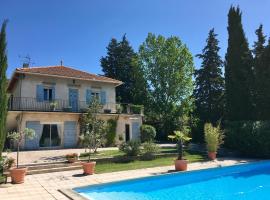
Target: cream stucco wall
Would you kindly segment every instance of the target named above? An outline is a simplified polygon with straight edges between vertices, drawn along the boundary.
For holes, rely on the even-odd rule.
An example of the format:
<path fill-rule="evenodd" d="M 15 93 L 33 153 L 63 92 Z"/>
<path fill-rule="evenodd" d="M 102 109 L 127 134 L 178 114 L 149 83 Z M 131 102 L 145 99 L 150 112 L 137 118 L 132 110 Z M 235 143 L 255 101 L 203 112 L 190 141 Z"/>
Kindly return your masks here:
<path fill-rule="evenodd" d="M 12 92 L 14 97 L 36 98 L 36 86 L 40 84 L 51 86 L 52 84 L 55 88 L 55 98 L 57 99 L 66 100 L 68 103 L 69 97 L 69 88 L 73 88 L 78 89 L 78 94 L 79 98 L 78 99 L 83 106 L 86 101 L 86 89 L 90 89 L 93 91 L 106 91 L 106 108 L 113 110 L 115 110 L 115 102 L 116 104 L 115 95 L 115 89 L 116 85 L 111 83 L 81 80 L 77 80 L 69 78 L 61 78 L 53 77 L 38 75 L 33 75 L 25 74 L 21 80 L 19 79 L 16 84 Z M 87 106 L 85 103 L 85 107 Z"/>
<path fill-rule="evenodd" d="M 60 129 L 61 147 L 63 147 L 64 127 L 64 121 L 74 121 L 78 122 L 80 115 L 79 113 L 52 112 L 39 112 L 17 111 L 8 111 L 7 122 L 8 131 L 14 130 L 22 130 L 26 127 L 26 123 L 33 121 L 38 121 L 42 124 L 56 124 L 60 125 Z M 117 134 L 116 139 L 117 143 L 120 135 L 121 135 L 125 142 L 125 124 L 130 124 L 130 139 L 139 139 L 138 137 L 139 133 L 132 133 L 132 123 L 137 121 L 141 127 L 142 121 L 142 115 L 112 114 L 99 114 L 100 118 L 106 121 L 109 119 L 117 119 L 117 125 L 116 132 Z M 76 136 L 78 141 L 79 131 L 79 123 L 77 123 L 77 129 Z M 16 119 L 19 116 L 21 116 L 21 122 L 19 125 Z M 24 144 L 23 142 L 22 147 L 23 149 Z"/>

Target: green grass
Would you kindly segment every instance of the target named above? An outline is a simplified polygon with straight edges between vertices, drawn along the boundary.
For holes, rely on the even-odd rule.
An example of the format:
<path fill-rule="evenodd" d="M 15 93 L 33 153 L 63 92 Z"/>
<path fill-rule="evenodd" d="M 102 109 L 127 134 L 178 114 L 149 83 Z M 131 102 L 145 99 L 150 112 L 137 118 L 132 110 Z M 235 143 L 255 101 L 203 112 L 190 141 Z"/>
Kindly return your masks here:
<path fill-rule="evenodd" d="M 117 163 L 113 162 L 107 163 L 97 163 L 95 172 L 98 173 L 114 172 L 119 171 L 129 170 L 146 168 L 162 166 L 165 166 L 174 165 L 174 161 L 176 158 L 176 156 L 171 156 L 169 157 L 165 157 L 159 158 L 149 161 L 136 160 L 132 162 L 124 163 Z M 185 159 L 186 159 L 190 162 L 196 162 L 205 160 L 205 158 L 204 156 L 197 153 L 185 153 Z"/>
<path fill-rule="evenodd" d="M 119 151 L 120 150 L 106 150 L 104 151 L 100 151 L 91 155 L 91 158 L 100 158 L 111 157 L 120 156 L 124 155 L 124 153 Z M 160 153 L 177 153 L 176 148 L 168 147 L 164 148 L 162 148 L 160 149 Z M 86 158 L 88 157 L 86 156 L 80 156 L 81 159 Z"/>

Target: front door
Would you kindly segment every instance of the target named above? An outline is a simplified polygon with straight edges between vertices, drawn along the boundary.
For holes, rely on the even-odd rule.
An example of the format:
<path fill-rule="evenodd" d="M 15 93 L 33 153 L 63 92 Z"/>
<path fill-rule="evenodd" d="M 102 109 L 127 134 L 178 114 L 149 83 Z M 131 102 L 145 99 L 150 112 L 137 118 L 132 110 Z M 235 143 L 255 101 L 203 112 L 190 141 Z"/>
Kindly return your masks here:
<path fill-rule="evenodd" d="M 70 106 L 72 111 L 75 112 L 79 111 L 78 110 L 78 90 L 76 89 L 71 89 L 70 87 L 69 92 L 69 106 Z"/>

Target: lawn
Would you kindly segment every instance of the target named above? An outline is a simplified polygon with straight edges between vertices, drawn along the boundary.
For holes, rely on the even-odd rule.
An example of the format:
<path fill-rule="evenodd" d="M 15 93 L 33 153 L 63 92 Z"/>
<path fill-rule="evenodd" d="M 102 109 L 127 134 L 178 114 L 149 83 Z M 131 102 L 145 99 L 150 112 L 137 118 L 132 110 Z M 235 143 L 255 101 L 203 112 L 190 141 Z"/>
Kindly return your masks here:
<path fill-rule="evenodd" d="M 136 160 L 131 162 L 125 163 L 118 163 L 114 162 L 104 163 L 97 163 L 95 172 L 98 173 L 114 172 L 119 171 L 129 170 L 147 168 L 153 167 L 164 166 L 174 165 L 174 161 L 176 157 L 176 156 L 173 155 L 168 157 L 169 156 L 159 158 L 149 161 Z M 186 159 L 190 162 L 195 162 L 202 161 L 206 159 L 204 155 L 197 153 L 192 152 L 188 153 L 185 153 L 185 159 Z"/>

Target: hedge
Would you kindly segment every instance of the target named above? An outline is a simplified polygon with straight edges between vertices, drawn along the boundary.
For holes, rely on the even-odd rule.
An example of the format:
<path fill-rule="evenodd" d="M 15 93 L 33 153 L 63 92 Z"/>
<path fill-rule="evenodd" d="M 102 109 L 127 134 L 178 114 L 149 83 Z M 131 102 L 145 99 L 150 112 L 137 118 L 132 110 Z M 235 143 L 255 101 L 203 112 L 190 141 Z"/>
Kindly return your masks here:
<path fill-rule="evenodd" d="M 225 146 L 238 151 L 246 156 L 270 158 L 270 121 L 235 121 L 233 122 L 225 122 Z"/>

